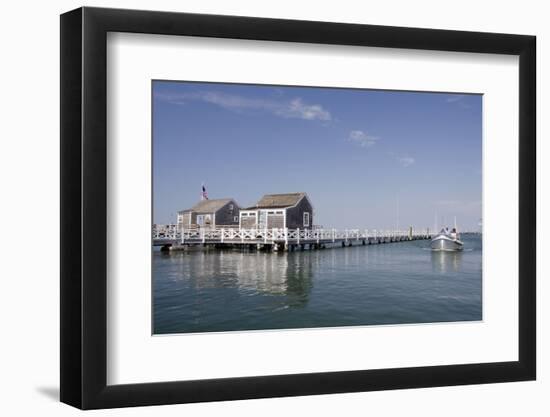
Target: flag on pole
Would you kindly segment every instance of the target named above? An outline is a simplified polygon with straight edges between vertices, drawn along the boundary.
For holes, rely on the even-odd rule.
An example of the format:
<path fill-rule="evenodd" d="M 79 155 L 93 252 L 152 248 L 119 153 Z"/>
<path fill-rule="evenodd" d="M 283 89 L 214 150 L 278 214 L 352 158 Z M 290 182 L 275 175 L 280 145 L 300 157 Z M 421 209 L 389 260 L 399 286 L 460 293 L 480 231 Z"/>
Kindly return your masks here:
<path fill-rule="evenodd" d="M 208 200 L 208 197 L 206 189 L 204 184 L 202 184 L 202 188 L 201 199 L 204 200 Z"/>

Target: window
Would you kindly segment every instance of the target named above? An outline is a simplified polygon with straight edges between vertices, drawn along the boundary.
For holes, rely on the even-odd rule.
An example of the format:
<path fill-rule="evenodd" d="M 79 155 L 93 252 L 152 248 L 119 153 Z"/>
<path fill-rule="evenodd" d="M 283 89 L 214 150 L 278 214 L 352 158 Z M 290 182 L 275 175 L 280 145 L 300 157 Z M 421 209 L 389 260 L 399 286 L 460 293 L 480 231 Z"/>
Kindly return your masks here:
<path fill-rule="evenodd" d="M 238 216 L 234 216 L 234 222 L 238 222 L 239 221 L 239 217 Z"/>
<path fill-rule="evenodd" d="M 241 216 L 244 217 L 248 216 L 248 213 L 241 213 Z"/>
<path fill-rule="evenodd" d="M 229 205 L 229 210 L 232 211 L 234 210 L 234 205 L 232 204 Z"/>
<path fill-rule="evenodd" d="M 303 225 L 305 226 L 309 226 L 310 222 L 310 213 L 308 212 L 304 212 L 303 215 Z"/>
<path fill-rule="evenodd" d="M 197 215 L 196 220 L 196 224 L 200 226 L 204 226 L 211 225 L 212 221 L 212 215 L 208 214 L 204 214 L 206 215 Z"/>

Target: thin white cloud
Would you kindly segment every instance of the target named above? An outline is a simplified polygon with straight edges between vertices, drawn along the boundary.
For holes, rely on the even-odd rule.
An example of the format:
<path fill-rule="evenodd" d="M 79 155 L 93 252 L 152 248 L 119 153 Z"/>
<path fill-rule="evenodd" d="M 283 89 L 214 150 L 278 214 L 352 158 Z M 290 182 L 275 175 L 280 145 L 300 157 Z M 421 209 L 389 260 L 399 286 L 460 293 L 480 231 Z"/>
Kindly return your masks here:
<path fill-rule="evenodd" d="M 349 133 L 348 139 L 354 143 L 362 147 L 370 147 L 376 144 L 380 138 L 375 136 L 370 135 L 363 131 L 359 130 L 354 130 Z"/>
<path fill-rule="evenodd" d="M 306 120 L 321 120 L 326 121 L 331 120 L 331 114 L 327 111 L 320 105 L 316 104 L 310 105 L 303 102 L 300 98 L 292 99 L 289 104 L 283 106 L 275 113 L 283 117 L 296 118 L 300 118 Z"/>
<path fill-rule="evenodd" d="M 185 104 L 190 101 L 200 101 L 216 105 L 225 109 L 238 112 L 248 110 L 254 110 L 267 112 L 279 117 L 288 118 L 296 118 L 306 120 L 312 120 L 331 121 L 331 113 L 318 104 L 311 104 L 305 103 L 300 97 L 289 101 L 268 99 L 258 99 L 212 91 L 199 91 L 199 92 L 175 94 L 156 94 L 155 98 L 175 104 Z"/>
<path fill-rule="evenodd" d="M 405 168 L 410 166 L 415 163 L 415 159 L 413 157 L 407 156 L 397 157 L 398 162 Z"/>
<path fill-rule="evenodd" d="M 445 101 L 448 103 L 452 103 L 460 101 L 466 96 L 463 95 L 454 95 L 447 97 Z"/>
<path fill-rule="evenodd" d="M 444 100 L 448 103 L 455 103 L 461 108 L 466 109 L 470 109 L 471 107 L 472 106 L 463 100 L 466 98 L 466 95 L 453 95 L 448 97 Z"/>

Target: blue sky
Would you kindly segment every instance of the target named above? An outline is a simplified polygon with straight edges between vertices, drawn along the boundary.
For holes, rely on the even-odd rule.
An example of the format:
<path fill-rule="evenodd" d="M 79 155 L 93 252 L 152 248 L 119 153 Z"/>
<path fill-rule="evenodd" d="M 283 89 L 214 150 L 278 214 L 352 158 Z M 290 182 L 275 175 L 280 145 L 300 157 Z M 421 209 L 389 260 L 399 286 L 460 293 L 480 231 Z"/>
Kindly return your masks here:
<path fill-rule="evenodd" d="M 439 227 L 444 222 L 450 225 L 456 215 L 460 229 L 477 229 L 481 214 L 482 154 L 482 95 L 325 88 L 153 81 L 153 218 L 155 223 L 175 222 L 176 211 L 191 207 L 200 199 L 201 185 L 204 181 L 210 198 L 232 197 L 243 207 L 253 205 L 263 194 L 305 191 L 313 202 L 317 224 L 332 228 L 393 228 L 397 226 L 433 227 L 437 213 Z"/>

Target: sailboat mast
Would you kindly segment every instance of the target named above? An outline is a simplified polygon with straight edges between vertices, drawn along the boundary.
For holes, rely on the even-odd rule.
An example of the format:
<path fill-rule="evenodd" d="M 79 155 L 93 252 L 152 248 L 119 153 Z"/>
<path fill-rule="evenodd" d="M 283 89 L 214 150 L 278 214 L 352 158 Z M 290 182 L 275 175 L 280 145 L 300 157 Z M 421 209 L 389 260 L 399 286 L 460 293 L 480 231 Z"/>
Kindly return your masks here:
<path fill-rule="evenodd" d="M 400 215 L 399 210 L 399 196 L 397 196 L 397 220 L 396 229 L 398 232 L 399 228 L 399 213 Z"/>

